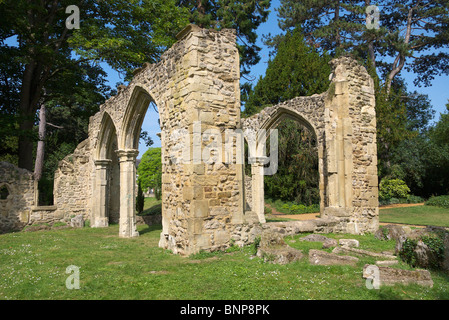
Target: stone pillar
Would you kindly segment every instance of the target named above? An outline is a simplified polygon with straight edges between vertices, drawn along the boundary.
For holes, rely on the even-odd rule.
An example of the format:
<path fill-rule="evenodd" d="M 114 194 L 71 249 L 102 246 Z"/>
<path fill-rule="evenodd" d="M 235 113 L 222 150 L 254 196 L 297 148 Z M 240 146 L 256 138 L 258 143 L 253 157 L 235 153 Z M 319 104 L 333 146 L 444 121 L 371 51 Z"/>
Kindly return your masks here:
<path fill-rule="evenodd" d="M 251 164 L 252 182 L 252 211 L 256 213 L 258 217 L 260 223 L 264 223 L 266 222 L 264 214 L 264 163 L 269 159 L 265 156 L 257 156 L 255 157 L 250 157 L 249 160 Z"/>
<path fill-rule="evenodd" d="M 326 194 L 327 198 L 324 202 L 326 206 L 323 211 L 324 216 L 343 217 L 351 215 L 352 197 L 352 123 L 349 114 L 348 100 L 349 96 L 348 81 L 340 77 L 332 83 L 334 90 L 333 96 L 327 103 L 325 114 L 326 130 L 325 132 L 327 149 L 325 150 L 327 165 L 327 177 Z"/>
<path fill-rule="evenodd" d="M 95 187 L 94 191 L 93 198 L 96 199 L 93 203 L 92 214 L 92 227 L 107 227 L 109 218 L 108 211 L 108 171 L 111 161 L 107 159 L 100 160 L 95 160 Z"/>
<path fill-rule="evenodd" d="M 119 237 L 127 238 L 139 236 L 139 234 L 136 228 L 136 211 L 135 207 L 136 189 L 136 169 L 135 162 L 139 150 L 132 149 L 128 150 L 116 150 L 119 159 L 120 167 L 120 216 Z"/>

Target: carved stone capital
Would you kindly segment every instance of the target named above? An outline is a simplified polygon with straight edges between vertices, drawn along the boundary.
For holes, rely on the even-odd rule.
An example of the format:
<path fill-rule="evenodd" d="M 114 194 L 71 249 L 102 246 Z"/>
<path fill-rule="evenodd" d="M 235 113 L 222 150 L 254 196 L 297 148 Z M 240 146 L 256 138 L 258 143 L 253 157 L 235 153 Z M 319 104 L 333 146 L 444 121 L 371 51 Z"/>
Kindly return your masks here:
<path fill-rule="evenodd" d="M 126 162 L 130 161 L 134 162 L 135 161 L 137 156 L 139 153 L 139 151 L 135 149 L 130 149 L 128 150 L 116 150 L 116 153 L 118 157 L 120 162 Z"/>

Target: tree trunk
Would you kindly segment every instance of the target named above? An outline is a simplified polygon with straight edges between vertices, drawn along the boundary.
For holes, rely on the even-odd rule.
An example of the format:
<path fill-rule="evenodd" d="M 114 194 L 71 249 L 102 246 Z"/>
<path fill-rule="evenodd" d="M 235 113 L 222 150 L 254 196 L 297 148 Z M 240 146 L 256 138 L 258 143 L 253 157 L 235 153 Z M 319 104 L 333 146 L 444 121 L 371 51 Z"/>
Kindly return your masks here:
<path fill-rule="evenodd" d="M 374 71 L 376 70 L 375 52 L 374 45 L 374 39 L 372 38 L 371 37 L 368 41 L 368 56 L 370 60 L 371 65 Z M 371 0 L 365 0 L 365 7 L 369 7 L 371 4 Z M 369 15 L 367 12 L 365 18 L 367 19 Z"/>
<path fill-rule="evenodd" d="M 337 1 L 335 9 L 334 18 L 334 22 L 337 24 L 335 33 L 336 45 L 337 50 L 339 50 L 340 49 L 342 44 L 341 43 L 340 26 L 338 26 L 339 21 L 340 19 L 339 15 L 340 11 L 340 1 Z"/>
<path fill-rule="evenodd" d="M 386 99 L 388 99 L 391 91 L 392 82 L 395 76 L 400 73 L 403 68 L 405 64 L 406 56 L 401 52 L 399 52 L 393 64 L 392 69 L 388 75 L 386 85 L 386 92 L 387 94 Z M 419 3 L 418 0 L 418 4 L 414 7 L 409 9 L 408 12 L 406 31 L 404 42 L 405 45 L 409 45 L 412 29 L 412 22 L 413 12 L 417 7 Z"/>
<path fill-rule="evenodd" d="M 34 123 L 34 120 L 42 94 L 43 83 L 42 79 L 45 72 L 48 72 L 41 63 L 32 60 L 25 66 L 20 94 L 19 113 L 21 118 L 19 127 L 21 132 L 19 136 L 18 151 L 19 160 L 18 163 L 19 167 L 33 172 L 33 146 L 32 131 Z M 30 56 L 33 56 L 33 49 L 31 49 Z"/>
<path fill-rule="evenodd" d="M 45 104 L 42 104 L 40 108 L 39 115 L 39 139 L 37 145 L 36 159 L 35 164 L 34 173 L 34 177 L 36 181 L 40 180 L 42 176 L 44 160 L 45 148 L 46 125 L 46 111 Z"/>

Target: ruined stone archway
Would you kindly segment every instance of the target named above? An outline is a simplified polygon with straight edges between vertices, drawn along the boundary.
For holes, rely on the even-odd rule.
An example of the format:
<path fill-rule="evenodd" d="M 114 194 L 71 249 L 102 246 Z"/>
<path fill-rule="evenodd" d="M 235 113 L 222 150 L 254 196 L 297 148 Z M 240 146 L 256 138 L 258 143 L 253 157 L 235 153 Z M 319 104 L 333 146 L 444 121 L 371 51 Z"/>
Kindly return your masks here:
<path fill-rule="evenodd" d="M 331 61 L 333 68 L 332 80 L 329 88 L 326 92 L 308 97 L 298 97 L 271 107 L 267 107 L 257 114 L 242 120 L 242 127 L 256 131 L 262 129 L 268 129 L 274 126 L 285 117 L 293 118 L 305 126 L 316 135 L 319 161 L 320 187 L 320 207 L 322 218 L 336 218 L 339 222 L 336 230 L 343 232 L 354 233 L 374 232 L 378 227 L 377 159 L 374 85 L 371 78 L 363 67 L 348 56 Z M 253 178 L 253 188 L 262 192 L 253 192 L 252 202 L 260 204 L 256 208 L 259 217 L 263 215 L 263 175 Z M 257 162 L 254 166 L 260 166 Z"/>
<path fill-rule="evenodd" d="M 291 120 L 297 123 L 310 133 L 315 142 L 315 147 L 317 151 L 317 156 L 323 154 L 324 147 L 322 126 L 320 126 L 321 119 L 320 114 L 323 108 L 320 108 L 320 100 L 315 97 L 311 99 L 303 98 L 297 98 L 292 100 L 287 104 L 281 104 L 271 107 L 266 108 L 261 114 L 257 114 L 252 117 L 243 120 L 243 129 L 256 132 L 260 129 L 262 134 L 258 138 L 256 144 L 261 145 L 265 143 L 265 135 L 267 142 L 265 148 L 267 148 L 269 143 L 272 149 L 271 143 L 272 141 L 273 129 L 277 129 L 278 125 L 282 123 L 287 119 Z M 246 192 L 252 194 L 251 200 L 255 199 L 250 210 L 254 210 L 258 216 L 261 223 L 265 222 L 264 215 L 264 176 L 269 175 L 276 174 L 277 170 L 277 163 L 273 164 L 272 161 L 276 161 L 276 156 L 271 155 L 267 157 L 260 152 L 264 149 L 256 147 L 256 156 L 250 161 L 252 174 L 251 179 L 251 184 L 246 187 Z M 323 161 L 317 161 L 319 177 L 323 178 Z M 323 185 L 323 179 L 319 179 L 319 186 Z M 278 154 L 278 146 L 275 145 L 275 153 Z M 272 170 L 268 170 L 266 163 L 268 163 Z M 320 199 L 325 199 L 321 191 Z M 319 207 L 323 208 L 323 202 Z M 275 140 L 277 140 L 277 131 L 276 134 Z"/>
<path fill-rule="evenodd" d="M 113 208 L 119 206 L 120 237 L 138 237 L 135 210 L 135 162 L 140 131 L 145 112 L 152 101 L 157 105 L 160 118 L 162 151 L 162 229 L 159 246 L 180 254 L 189 254 L 204 250 L 217 250 L 227 248 L 233 243 L 240 245 L 251 243 L 260 234 L 263 221 L 263 194 L 253 194 L 253 201 L 257 200 L 260 206 L 250 211 L 245 210 L 244 170 L 242 163 L 221 161 L 211 163 L 195 159 L 195 149 L 202 151 L 209 146 L 209 135 L 204 132 L 218 132 L 223 149 L 232 135 L 225 135 L 229 131 L 240 133 L 249 128 L 256 130 L 270 128 L 286 117 L 292 117 L 308 126 L 316 134 L 318 146 L 322 210 L 321 217 L 333 219 L 333 232 L 361 233 L 375 230 L 378 223 L 377 199 L 376 136 L 373 82 L 364 68 L 347 56 L 333 61 L 333 77 L 327 92 L 309 97 L 299 97 L 275 106 L 266 108 L 258 114 L 246 119 L 240 119 L 240 70 L 235 30 L 213 31 L 190 25 L 178 35 L 178 42 L 165 52 L 158 63 L 145 65 L 135 71 L 133 79 L 127 87 L 119 86 L 117 95 L 107 100 L 89 122 L 89 138 L 79 144 L 74 153 L 62 160 L 55 175 L 55 215 L 81 214 L 92 222 L 92 227 L 104 227 Z M 111 189 L 111 166 L 119 169 L 119 196 L 119 204 L 112 205 L 108 199 Z M 242 149 L 237 147 L 226 155 L 231 159 L 238 158 Z M 255 176 L 263 178 L 263 165 L 254 170 L 261 174 Z"/>

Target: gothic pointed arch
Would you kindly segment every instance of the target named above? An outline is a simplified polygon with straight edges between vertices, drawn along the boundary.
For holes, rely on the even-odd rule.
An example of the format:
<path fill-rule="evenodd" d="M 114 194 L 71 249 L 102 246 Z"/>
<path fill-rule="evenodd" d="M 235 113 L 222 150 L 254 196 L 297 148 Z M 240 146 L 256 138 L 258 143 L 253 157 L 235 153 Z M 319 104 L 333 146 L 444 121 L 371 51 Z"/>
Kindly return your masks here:
<path fill-rule="evenodd" d="M 117 141 L 117 131 L 113 121 L 111 117 L 108 112 L 104 111 L 101 122 L 100 121 L 100 126 L 95 154 L 95 159 L 98 160 L 107 159 L 111 159 L 112 153 L 116 147 Z"/>
<path fill-rule="evenodd" d="M 122 125 L 122 134 L 118 142 L 119 146 L 119 149 L 124 150 L 138 149 L 139 139 L 142 125 L 147 110 L 151 102 L 155 102 L 155 101 L 147 90 L 140 86 L 134 86 L 131 96 L 127 104 Z"/>
<path fill-rule="evenodd" d="M 317 135 L 317 131 L 315 127 L 307 117 L 297 111 L 284 106 L 280 106 L 275 109 L 274 113 L 272 113 L 270 117 L 263 122 L 260 129 L 264 129 L 268 130 L 271 129 L 276 128 L 279 123 L 286 119 L 291 119 L 296 121 L 305 127 L 313 134 L 316 139 Z"/>

